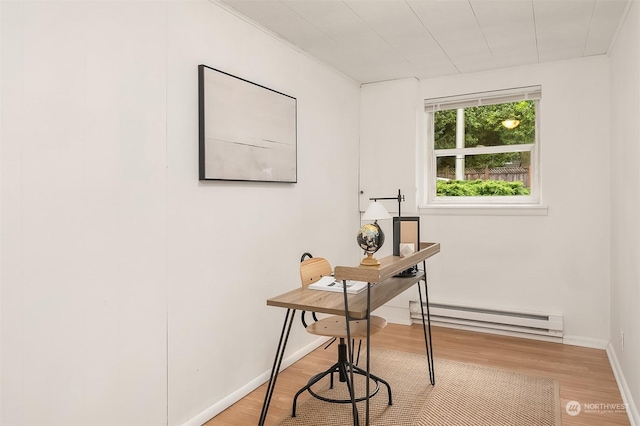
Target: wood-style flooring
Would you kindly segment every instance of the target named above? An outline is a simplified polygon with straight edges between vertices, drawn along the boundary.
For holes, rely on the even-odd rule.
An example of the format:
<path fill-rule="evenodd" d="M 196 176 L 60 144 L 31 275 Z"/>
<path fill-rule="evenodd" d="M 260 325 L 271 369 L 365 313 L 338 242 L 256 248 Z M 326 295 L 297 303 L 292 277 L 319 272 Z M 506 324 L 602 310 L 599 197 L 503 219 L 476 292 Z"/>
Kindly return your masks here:
<path fill-rule="evenodd" d="M 601 350 L 526 339 L 437 327 L 433 327 L 434 357 L 478 364 L 526 374 L 553 378 L 559 382 L 563 426 L 580 425 L 629 425 L 628 414 L 605 408 L 607 404 L 622 404 L 621 396 L 605 350 Z M 320 347 L 287 369 L 280 373 L 270 407 L 266 425 L 275 425 L 280 418 L 290 414 L 292 397 L 306 382 L 308 378 L 331 365 L 336 359 L 336 344 L 325 350 Z M 257 425 L 259 419 L 266 388 L 266 383 L 209 421 L 205 426 L 238 426 Z M 426 353 L 421 325 L 406 326 L 389 324 L 384 330 L 372 338 L 371 347 L 381 347 L 409 352 Z M 568 401 L 577 401 L 583 404 L 603 404 L 595 407 L 604 407 L 574 416 L 567 414 L 565 407 Z M 306 393 L 300 396 L 299 401 L 310 396 Z M 436 387 L 438 373 L 436 364 Z M 267 354 L 270 359 L 275 355 Z"/>

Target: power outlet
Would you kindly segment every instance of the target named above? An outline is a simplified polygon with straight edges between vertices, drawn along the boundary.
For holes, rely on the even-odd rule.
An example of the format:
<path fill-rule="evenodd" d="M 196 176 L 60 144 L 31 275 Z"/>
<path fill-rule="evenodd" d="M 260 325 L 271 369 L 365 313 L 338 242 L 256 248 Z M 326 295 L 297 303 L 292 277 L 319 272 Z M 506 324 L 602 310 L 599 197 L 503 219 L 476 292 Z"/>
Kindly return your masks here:
<path fill-rule="evenodd" d="M 624 351 L 624 331 L 622 330 L 620 330 L 620 336 L 621 350 Z"/>

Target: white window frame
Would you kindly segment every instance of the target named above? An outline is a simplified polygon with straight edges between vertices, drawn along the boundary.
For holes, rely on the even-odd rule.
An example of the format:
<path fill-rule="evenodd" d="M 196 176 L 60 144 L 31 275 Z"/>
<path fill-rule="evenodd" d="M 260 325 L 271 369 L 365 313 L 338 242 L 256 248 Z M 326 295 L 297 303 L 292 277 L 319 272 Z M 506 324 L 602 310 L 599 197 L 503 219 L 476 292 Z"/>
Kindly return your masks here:
<path fill-rule="evenodd" d="M 452 206 L 504 206 L 511 207 L 520 205 L 527 206 L 540 206 L 540 169 L 539 164 L 540 130 L 540 112 L 541 86 L 531 86 L 503 90 L 440 98 L 425 99 L 426 137 L 426 158 L 423 185 L 423 200 L 427 202 L 422 208 Z M 435 150 L 434 133 L 434 113 L 438 111 L 506 103 L 521 101 L 522 100 L 534 100 L 536 105 L 535 142 L 531 144 L 510 145 L 464 148 L 456 148 Z M 436 192 L 437 170 L 437 158 L 445 156 L 490 154 L 506 152 L 531 152 L 531 158 L 530 195 L 526 196 L 437 196 Z"/>

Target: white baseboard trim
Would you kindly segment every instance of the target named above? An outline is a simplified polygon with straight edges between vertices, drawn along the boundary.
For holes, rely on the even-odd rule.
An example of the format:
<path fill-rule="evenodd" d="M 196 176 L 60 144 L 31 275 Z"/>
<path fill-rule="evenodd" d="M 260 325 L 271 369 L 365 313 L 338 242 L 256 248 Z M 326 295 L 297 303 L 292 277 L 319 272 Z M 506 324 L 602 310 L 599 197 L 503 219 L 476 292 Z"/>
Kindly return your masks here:
<path fill-rule="evenodd" d="M 389 306 L 383 305 L 374 311 L 373 314 L 380 316 L 386 319 L 390 323 L 402 325 L 412 325 L 412 318 L 411 320 L 409 309 L 405 308 Z"/>
<path fill-rule="evenodd" d="M 183 426 L 200 426 L 202 425 L 244 397 L 251 392 L 259 387 L 269 379 L 272 370 L 268 370 L 245 385 L 235 391 L 223 399 L 217 402 L 183 424 Z M 323 337 L 317 339 L 294 353 L 284 358 L 282 362 L 280 371 L 285 369 L 300 359 L 314 350 L 329 339 Z"/>
<path fill-rule="evenodd" d="M 571 345 L 597 349 L 601 349 L 606 350 L 609 344 L 609 341 L 605 340 L 578 336 L 564 335 L 562 339 L 563 344 Z"/>
<path fill-rule="evenodd" d="M 614 348 L 610 342 L 607 346 L 606 351 L 608 357 L 624 403 L 627 404 L 627 412 L 630 423 L 631 426 L 635 426 L 640 425 L 640 415 L 634 401 L 625 379 Z"/>

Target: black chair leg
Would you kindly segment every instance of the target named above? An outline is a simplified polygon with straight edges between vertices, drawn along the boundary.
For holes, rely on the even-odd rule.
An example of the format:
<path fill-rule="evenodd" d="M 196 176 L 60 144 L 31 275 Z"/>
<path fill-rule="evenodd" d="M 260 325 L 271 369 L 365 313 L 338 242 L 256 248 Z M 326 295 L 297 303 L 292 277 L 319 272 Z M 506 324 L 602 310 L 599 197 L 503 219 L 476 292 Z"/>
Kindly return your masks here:
<path fill-rule="evenodd" d="M 328 375 L 330 376 L 330 388 L 334 388 L 334 374 L 338 373 L 340 382 L 345 382 L 350 395 L 353 385 L 349 379 L 349 368 L 353 368 L 354 374 L 358 374 L 366 377 L 367 374 L 365 370 L 355 365 L 351 365 L 347 360 L 346 347 L 344 339 L 340 339 L 338 347 L 338 361 L 328 369 L 312 377 L 307 384 L 296 393 L 293 400 L 292 413 L 292 417 L 296 417 L 297 398 L 305 391 L 307 391 L 316 398 L 327 402 L 336 403 L 352 403 L 351 399 L 338 400 L 324 397 L 315 393 L 311 388 L 315 384 Z M 379 383 L 383 383 L 387 387 L 388 397 L 388 405 L 392 405 L 392 391 L 389 383 L 383 379 L 375 375 L 370 373 L 369 377 L 376 385 L 374 390 L 370 392 L 370 398 L 376 395 L 379 390 Z M 366 395 L 355 399 L 356 403 L 365 400 Z"/>
<path fill-rule="evenodd" d="M 310 391 L 311 386 L 315 384 L 327 375 L 331 374 L 332 379 L 333 377 L 333 373 L 340 368 L 340 363 L 336 363 L 328 369 L 323 372 L 318 374 L 310 379 L 306 386 L 305 386 L 298 391 L 294 397 L 293 402 L 292 413 L 292 417 L 296 417 L 296 413 L 297 397 L 305 391 Z"/>
<path fill-rule="evenodd" d="M 371 373 L 369 373 L 370 378 L 374 380 L 375 383 L 380 382 L 384 384 L 387 388 L 388 392 L 388 405 L 393 405 L 392 402 L 392 395 L 391 388 L 389 383 L 383 379 Z M 366 370 L 356 366 L 354 366 L 354 372 L 366 376 Z"/>

